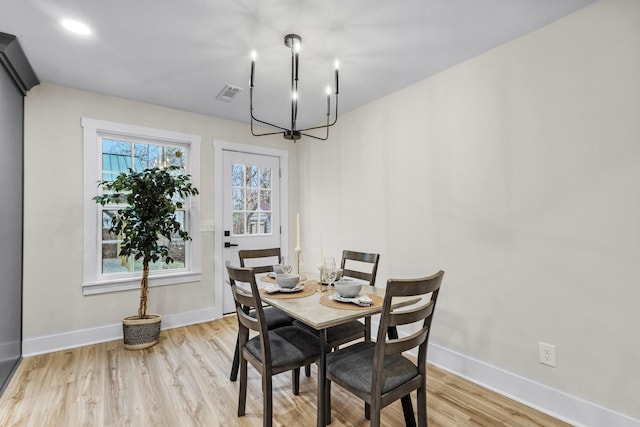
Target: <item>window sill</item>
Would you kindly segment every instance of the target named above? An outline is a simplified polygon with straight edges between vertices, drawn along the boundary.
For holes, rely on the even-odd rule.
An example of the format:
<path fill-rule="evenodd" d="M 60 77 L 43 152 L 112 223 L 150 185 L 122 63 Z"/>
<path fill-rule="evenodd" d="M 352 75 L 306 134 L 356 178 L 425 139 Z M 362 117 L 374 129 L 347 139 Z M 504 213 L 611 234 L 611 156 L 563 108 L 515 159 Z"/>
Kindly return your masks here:
<path fill-rule="evenodd" d="M 108 280 L 90 283 L 83 283 L 82 291 L 83 295 L 91 295 L 132 290 L 140 289 L 141 277 L 133 278 L 129 277 L 125 279 L 113 280 Z M 188 272 L 184 273 L 164 274 L 158 277 L 149 276 L 149 288 L 155 287 L 173 285 L 192 282 L 197 282 L 201 280 L 201 272 Z"/>

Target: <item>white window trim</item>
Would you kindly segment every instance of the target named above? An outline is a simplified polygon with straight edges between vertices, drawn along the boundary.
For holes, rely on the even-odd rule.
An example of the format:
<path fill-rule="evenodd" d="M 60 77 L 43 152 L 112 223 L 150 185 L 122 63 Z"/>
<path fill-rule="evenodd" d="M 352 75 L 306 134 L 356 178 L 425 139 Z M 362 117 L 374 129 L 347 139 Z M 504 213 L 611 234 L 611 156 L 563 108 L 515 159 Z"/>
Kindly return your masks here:
<path fill-rule="evenodd" d="M 98 215 L 99 208 L 93 199 L 98 193 L 97 183 L 101 178 L 102 166 L 99 136 L 102 133 L 140 138 L 150 137 L 157 140 L 188 145 L 189 153 L 187 160 L 191 181 L 196 188 L 200 188 L 200 153 L 201 137 L 197 135 L 119 123 L 83 117 L 81 123 L 83 130 L 83 273 L 82 293 L 86 295 L 135 289 L 140 287 L 141 274 L 135 277 L 102 279 L 100 273 L 100 259 L 98 249 L 98 235 L 101 225 Z M 192 240 L 186 242 L 190 260 L 190 269 L 176 272 L 151 271 L 149 275 L 149 287 L 201 281 L 201 256 L 200 211 L 199 198 L 195 197 L 191 199 L 189 220 Z"/>

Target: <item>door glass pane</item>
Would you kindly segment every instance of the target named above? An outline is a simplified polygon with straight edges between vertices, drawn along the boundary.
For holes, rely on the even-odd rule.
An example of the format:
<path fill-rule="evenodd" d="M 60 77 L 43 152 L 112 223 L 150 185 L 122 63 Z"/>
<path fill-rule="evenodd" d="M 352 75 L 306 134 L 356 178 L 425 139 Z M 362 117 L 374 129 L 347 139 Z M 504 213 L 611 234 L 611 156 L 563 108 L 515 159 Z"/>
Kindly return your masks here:
<path fill-rule="evenodd" d="M 271 168 L 252 165 L 243 165 L 236 164 L 232 165 L 231 178 L 232 185 L 231 194 L 231 204 L 233 223 L 233 235 L 262 235 L 271 233 L 271 213 L 272 209 L 271 198 L 272 172 Z"/>

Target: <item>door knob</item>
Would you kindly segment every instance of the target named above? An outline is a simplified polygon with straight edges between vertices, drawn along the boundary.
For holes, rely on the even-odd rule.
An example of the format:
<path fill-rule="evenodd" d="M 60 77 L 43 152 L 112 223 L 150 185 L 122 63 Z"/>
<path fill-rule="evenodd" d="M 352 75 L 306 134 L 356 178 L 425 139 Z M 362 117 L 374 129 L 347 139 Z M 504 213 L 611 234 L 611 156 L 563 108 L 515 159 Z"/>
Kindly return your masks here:
<path fill-rule="evenodd" d="M 233 244 L 229 242 L 224 242 L 224 247 L 226 248 L 238 246 L 238 244 Z"/>

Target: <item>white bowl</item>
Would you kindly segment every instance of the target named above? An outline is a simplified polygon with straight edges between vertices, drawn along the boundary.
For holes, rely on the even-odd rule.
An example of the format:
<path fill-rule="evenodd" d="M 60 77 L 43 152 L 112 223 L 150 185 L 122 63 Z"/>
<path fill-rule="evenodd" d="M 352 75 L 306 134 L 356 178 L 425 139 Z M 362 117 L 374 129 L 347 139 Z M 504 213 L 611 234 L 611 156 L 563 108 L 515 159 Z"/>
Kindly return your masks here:
<path fill-rule="evenodd" d="M 346 298 L 353 298 L 357 296 L 360 292 L 362 285 L 363 284 L 353 281 L 340 280 L 334 283 L 336 291 L 341 297 Z"/>
<path fill-rule="evenodd" d="M 286 274 L 277 274 L 276 277 L 276 281 L 278 285 L 282 288 L 291 288 L 295 287 L 298 283 L 300 275 Z"/>

